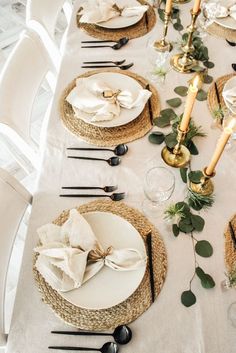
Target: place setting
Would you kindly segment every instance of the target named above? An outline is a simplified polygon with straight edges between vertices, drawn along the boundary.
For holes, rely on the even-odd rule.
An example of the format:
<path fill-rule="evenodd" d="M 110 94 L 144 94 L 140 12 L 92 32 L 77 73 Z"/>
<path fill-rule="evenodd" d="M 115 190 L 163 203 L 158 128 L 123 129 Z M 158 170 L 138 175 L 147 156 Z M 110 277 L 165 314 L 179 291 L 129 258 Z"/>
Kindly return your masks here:
<path fill-rule="evenodd" d="M 122 72 L 109 68 L 86 72 L 75 79 L 64 91 L 60 101 L 60 109 L 62 121 L 69 131 L 76 135 L 86 142 L 99 146 L 114 146 L 132 141 L 144 136 L 152 127 L 154 118 L 159 115 L 160 106 L 158 94 L 153 85 L 150 85 L 148 81 L 142 77 L 129 71 Z"/>
<path fill-rule="evenodd" d="M 142 0 L 97 0 L 95 4 L 90 0 L 86 0 L 81 6 L 77 15 L 77 26 L 93 37 L 103 40 L 114 41 L 118 41 L 123 37 L 127 37 L 130 39 L 141 37 L 151 31 L 156 22 L 156 15 L 154 9 L 146 1 Z"/>

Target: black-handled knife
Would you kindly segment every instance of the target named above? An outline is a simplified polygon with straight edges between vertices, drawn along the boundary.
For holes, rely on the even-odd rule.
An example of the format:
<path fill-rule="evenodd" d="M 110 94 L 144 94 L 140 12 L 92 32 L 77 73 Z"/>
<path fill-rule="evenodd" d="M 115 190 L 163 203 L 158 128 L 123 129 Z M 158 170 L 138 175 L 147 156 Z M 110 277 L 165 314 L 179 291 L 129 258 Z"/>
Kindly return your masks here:
<path fill-rule="evenodd" d="M 153 265 L 152 247 L 152 235 L 151 231 L 146 235 L 147 239 L 148 257 L 149 265 L 150 283 L 151 293 L 152 301 L 154 304 L 155 298 L 155 284 L 154 280 Z"/>
<path fill-rule="evenodd" d="M 235 250 L 236 250 L 236 236 L 234 230 L 234 229 L 231 222 L 229 222 L 229 227 L 231 238 L 233 242 Z"/>

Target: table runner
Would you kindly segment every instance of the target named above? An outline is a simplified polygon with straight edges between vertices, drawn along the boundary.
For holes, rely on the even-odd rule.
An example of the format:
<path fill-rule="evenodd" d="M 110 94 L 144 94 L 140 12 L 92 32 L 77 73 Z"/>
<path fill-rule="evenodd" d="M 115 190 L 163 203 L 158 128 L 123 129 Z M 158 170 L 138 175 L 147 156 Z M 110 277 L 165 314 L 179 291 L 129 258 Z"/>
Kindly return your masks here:
<path fill-rule="evenodd" d="M 107 165 L 83 161 L 66 160 L 65 149 L 70 145 L 87 146 L 64 129 L 59 117 L 58 100 L 64 89 L 75 77 L 84 72 L 80 67 L 82 62 L 96 55 L 96 59 L 126 59 L 135 63 L 133 71 L 145 77 L 149 63 L 146 53 L 146 43 L 149 35 L 131 41 L 128 45 L 117 52 L 108 49 L 95 54 L 91 49 L 80 49 L 80 40 L 87 40 L 91 38 L 76 28 L 76 12 L 82 1 L 75 1 L 74 12 L 69 29 L 60 73 L 50 116 L 45 146 L 43 163 L 36 194 L 35 193 L 14 310 L 7 349 L 7 353 L 45 353 L 49 344 L 83 345 L 99 347 L 109 338 L 78 338 L 52 336 L 51 329 L 65 329 L 66 327 L 48 308 L 43 302 L 34 283 L 32 269 L 32 250 L 38 241 L 36 231 L 38 227 L 52 220 L 65 209 L 80 205 L 87 200 L 62 199 L 58 197 L 62 185 L 82 184 L 99 185 L 118 181 L 120 191 L 129 191 L 125 203 L 141 210 L 141 203 L 144 197 L 142 183 L 147 161 L 156 158 L 159 164 L 163 166 L 160 156 L 161 146 L 151 145 L 146 137 L 129 144 L 129 153 L 122 158 L 122 165 L 113 169 Z M 204 216 L 207 222 L 203 233 L 195 236 L 210 240 L 214 248 L 214 255 L 209 259 L 199 259 L 200 264 L 215 278 L 216 287 L 209 291 L 201 288 L 197 279 L 192 285 L 198 301 L 192 308 L 185 308 L 180 302 L 180 295 L 188 285 L 188 279 L 192 276 L 193 265 L 192 246 L 188 236 L 181 236 L 177 239 L 173 238 L 170 228 L 159 217 L 153 221 L 162 235 L 167 249 L 168 257 L 168 272 L 165 285 L 157 300 L 147 311 L 130 325 L 134 333 L 133 340 L 121 350 L 130 353 L 156 352 L 173 353 L 235 353 L 236 332 L 227 318 L 227 309 L 235 299 L 235 291 L 222 292 L 220 284 L 225 277 L 224 248 L 224 233 L 225 225 L 235 212 L 235 199 L 231 196 L 236 194 L 236 179 L 235 158 L 234 153 L 225 153 L 219 164 L 214 182 L 216 189 L 215 205 Z M 193 159 L 192 169 L 200 169 L 208 163 L 220 131 L 210 129 L 212 118 L 205 102 L 197 102 L 193 114 L 195 120 L 207 132 L 208 138 L 196 140 L 200 154 Z M 209 54 L 217 66 L 210 72 L 215 78 L 230 73 L 234 50 L 223 40 L 208 35 L 205 40 L 209 49 Z M 165 100 L 176 96 L 172 90 L 178 85 L 186 85 L 189 75 L 182 75 L 172 71 L 167 76 L 165 86 L 157 87 L 160 92 L 162 107 L 165 108 Z M 172 169 L 176 177 L 176 187 L 171 202 L 182 200 L 185 186 L 180 180 L 179 171 Z M 186 26 L 191 21 L 188 11 L 192 4 L 185 4 L 183 22 Z M 159 20 L 152 34 L 161 37 L 162 26 Z M 178 38 L 178 33 L 170 27 L 169 34 L 170 38 Z"/>

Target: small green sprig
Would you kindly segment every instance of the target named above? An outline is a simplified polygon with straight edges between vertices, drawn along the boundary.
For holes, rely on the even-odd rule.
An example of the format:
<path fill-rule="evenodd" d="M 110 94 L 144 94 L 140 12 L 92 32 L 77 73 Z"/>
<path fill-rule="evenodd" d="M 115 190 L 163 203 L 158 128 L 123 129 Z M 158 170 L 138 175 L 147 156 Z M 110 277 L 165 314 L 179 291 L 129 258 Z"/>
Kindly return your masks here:
<path fill-rule="evenodd" d="M 235 266 L 232 270 L 227 273 L 226 272 L 227 279 L 227 283 L 229 288 L 236 288 L 236 264 Z"/>

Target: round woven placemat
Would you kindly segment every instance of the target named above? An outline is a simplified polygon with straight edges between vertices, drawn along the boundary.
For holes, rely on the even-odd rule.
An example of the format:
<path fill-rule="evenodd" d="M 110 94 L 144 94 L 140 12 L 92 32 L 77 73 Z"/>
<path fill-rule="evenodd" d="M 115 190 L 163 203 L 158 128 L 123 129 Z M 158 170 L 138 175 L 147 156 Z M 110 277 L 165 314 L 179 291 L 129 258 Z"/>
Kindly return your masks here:
<path fill-rule="evenodd" d="M 216 93 L 214 83 L 210 86 L 208 93 L 207 100 L 207 101 L 209 109 L 213 117 L 214 117 L 214 112 L 218 110 L 218 105 Z M 222 92 L 225 84 L 231 77 L 235 76 L 235 74 L 229 74 L 218 78 L 215 82 L 216 82 L 219 93 L 220 100 L 222 108 L 226 107 L 224 100 L 222 96 Z"/>
<path fill-rule="evenodd" d="M 130 122 L 121 126 L 108 128 L 104 127 L 98 127 L 91 124 L 87 123 L 75 116 L 72 106 L 66 101 L 66 98 L 69 93 L 75 86 L 76 79 L 74 79 L 64 91 L 60 100 L 60 105 L 61 119 L 68 130 L 79 137 L 86 142 L 99 146 L 114 146 L 123 143 L 130 142 L 142 137 L 149 132 L 152 127 L 151 119 L 148 102 L 139 116 Z M 132 72 L 123 72 L 121 73 L 119 69 L 105 69 L 103 70 L 93 70 L 79 76 L 79 78 L 90 76 L 100 72 L 113 72 L 126 75 L 138 81 L 144 88 L 148 85 L 148 81 L 142 77 Z M 158 94 L 155 88 L 150 83 L 149 89 L 152 93 L 150 100 L 149 99 L 153 117 L 158 117 L 160 110 L 160 104 Z"/>
<path fill-rule="evenodd" d="M 126 300 L 118 305 L 108 309 L 98 310 L 89 310 L 78 307 L 65 300 L 63 297 L 48 284 L 34 266 L 33 270 L 35 279 L 38 287 L 42 295 L 43 301 L 49 305 L 57 316 L 67 323 L 80 329 L 93 330 L 99 330 L 112 329 L 122 324 L 129 323 L 134 320 L 147 310 L 152 303 L 150 286 L 149 269 L 147 265 L 145 274 L 137 290 Z M 155 285 L 155 296 L 157 297 L 161 290 L 165 279 L 167 268 L 167 255 L 163 241 L 158 232 L 150 222 L 138 211 L 121 202 L 105 201 L 96 200 L 78 207 L 77 210 L 82 213 L 95 211 L 106 212 L 110 212 L 122 217 L 132 224 L 140 234 L 145 242 L 145 237 L 150 230 L 152 231 L 153 265 Z M 53 223 L 61 226 L 68 218 L 69 214 L 69 210 L 63 212 Z M 36 257 L 33 258 L 35 263 Z"/>
<path fill-rule="evenodd" d="M 79 22 L 80 16 L 77 16 L 77 26 L 88 33 L 91 36 L 99 39 L 108 40 L 112 40 L 116 41 L 123 37 L 127 37 L 131 39 L 137 38 L 145 35 L 151 31 L 155 25 L 156 21 L 156 15 L 154 9 L 143 0 L 138 0 L 141 4 L 145 4 L 149 6 L 149 8 L 140 21 L 135 24 L 131 26 L 119 29 L 109 29 L 103 28 L 93 24 L 81 23 Z"/>
<path fill-rule="evenodd" d="M 231 237 L 230 229 L 229 228 L 229 224 L 228 224 L 225 231 L 224 236 L 225 234 L 225 261 L 227 269 L 227 270 L 229 273 L 233 270 L 235 269 L 236 265 L 236 250 L 235 250 L 233 241 Z M 236 234 L 236 215 L 234 215 L 232 219 L 230 221 L 235 232 Z"/>
<path fill-rule="evenodd" d="M 206 31 L 210 34 L 215 35 L 215 36 L 223 38 L 233 42 L 236 42 L 236 30 L 233 30 L 222 26 L 216 23 L 212 23 L 211 25 L 207 27 Z"/>

